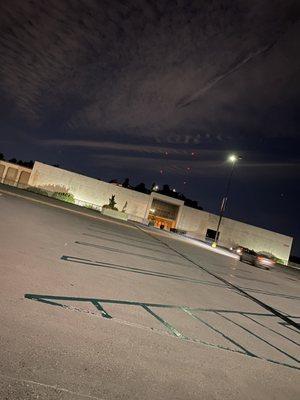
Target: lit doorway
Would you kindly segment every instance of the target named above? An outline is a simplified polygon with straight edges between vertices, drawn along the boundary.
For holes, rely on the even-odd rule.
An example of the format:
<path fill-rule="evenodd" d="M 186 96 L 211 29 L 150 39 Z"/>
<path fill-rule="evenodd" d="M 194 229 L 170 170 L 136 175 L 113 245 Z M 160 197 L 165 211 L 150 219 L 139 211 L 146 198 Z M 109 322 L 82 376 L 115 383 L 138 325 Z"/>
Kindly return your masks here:
<path fill-rule="evenodd" d="M 169 230 L 176 227 L 176 222 L 179 210 L 179 206 L 169 203 L 157 199 L 153 199 L 152 204 L 150 208 L 148 218 L 149 224 L 158 228 L 165 229 Z"/>

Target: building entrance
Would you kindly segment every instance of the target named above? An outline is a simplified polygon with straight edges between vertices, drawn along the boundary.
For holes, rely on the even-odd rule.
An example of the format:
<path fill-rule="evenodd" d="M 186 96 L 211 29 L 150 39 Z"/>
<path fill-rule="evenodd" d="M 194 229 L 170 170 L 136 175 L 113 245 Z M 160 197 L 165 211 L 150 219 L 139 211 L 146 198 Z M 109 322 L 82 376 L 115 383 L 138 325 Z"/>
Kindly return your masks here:
<path fill-rule="evenodd" d="M 153 200 L 151 207 L 149 211 L 148 219 L 150 224 L 158 228 L 162 228 L 169 230 L 174 227 L 175 229 L 177 217 L 179 209 L 179 206 L 156 199 Z"/>

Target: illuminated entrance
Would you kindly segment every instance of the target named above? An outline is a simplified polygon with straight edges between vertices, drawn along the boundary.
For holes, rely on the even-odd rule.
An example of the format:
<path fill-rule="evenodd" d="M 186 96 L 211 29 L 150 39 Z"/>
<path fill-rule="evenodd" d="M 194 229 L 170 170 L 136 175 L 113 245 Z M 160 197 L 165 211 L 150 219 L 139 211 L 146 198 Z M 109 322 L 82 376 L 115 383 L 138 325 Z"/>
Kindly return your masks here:
<path fill-rule="evenodd" d="M 175 228 L 176 224 L 176 220 L 178 215 L 179 210 L 179 206 L 169 203 L 157 199 L 153 199 L 151 207 L 149 211 L 148 219 L 151 225 L 159 228 L 163 226 L 165 230 L 166 229 Z"/>

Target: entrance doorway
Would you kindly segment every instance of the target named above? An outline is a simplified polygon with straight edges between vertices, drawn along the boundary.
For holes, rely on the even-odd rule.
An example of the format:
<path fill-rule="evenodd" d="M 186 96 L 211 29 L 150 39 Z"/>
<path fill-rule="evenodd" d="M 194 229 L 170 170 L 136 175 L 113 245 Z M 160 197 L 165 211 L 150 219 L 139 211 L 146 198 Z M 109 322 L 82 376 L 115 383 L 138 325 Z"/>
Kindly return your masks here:
<path fill-rule="evenodd" d="M 219 239 L 220 233 L 219 231 L 217 236 L 217 231 L 212 229 L 207 229 L 206 235 L 205 239 L 209 241 L 214 241 Z"/>
<path fill-rule="evenodd" d="M 161 228 L 169 230 L 174 227 L 175 229 L 177 217 L 179 209 L 179 206 L 169 203 L 157 199 L 153 199 L 151 207 L 149 211 L 148 219 L 150 224 L 158 228 Z"/>

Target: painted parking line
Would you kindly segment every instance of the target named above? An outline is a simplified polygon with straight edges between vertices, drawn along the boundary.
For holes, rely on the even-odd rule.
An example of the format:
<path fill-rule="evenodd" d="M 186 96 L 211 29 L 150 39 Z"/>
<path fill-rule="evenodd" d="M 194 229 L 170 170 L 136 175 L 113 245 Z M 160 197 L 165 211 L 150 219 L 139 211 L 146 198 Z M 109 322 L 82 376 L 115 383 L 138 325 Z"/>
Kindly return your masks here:
<path fill-rule="evenodd" d="M 146 303 L 133 301 L 97 298 L 91 298 L 60 296 L 27 293 L 23 296 L 27 299 L 37 301 L 48 305 L 57 306 L 64 309 L 99 316 L 109 321 L 114 321 L 119 323 L 149 330 L 155 333 L 165 333 L 178 339 L 214 348 L 241 354 L 250 357 L 266 361 L 275 364 L 295 369 L 300 371 L 300 361 L 293 355 L 273 344 L 268 340 L 246 328 L 242 323 L 237 323 L 228 316 L 232 313 L 239 314 L 242 318 L 248 317 L 248 313 L 244 311 L 239 311 L 193 308 L 182 305 L 175 305 L 151 303 Z M 179 331 L 174 325 L 169 322 L 158 313 L 160 309 L 178 310 L 181 311 L 193 319 L 198 321 L 200 325 L 203 324 L 215 333 L 232 344 L 234 348 L 222 345 L 205 341 L 200 338 L 192 338 Z M 283 355 L 293 363 L 283 362 L 279 356 L 274 358 L 268 358 L 257 354 L 221 330 L 198 315 L 200 309 L 203 313 L 207 312 L 226 320 L 236 326 L 241 332 L 241 341 L 245 331 L 253 337 L 253 341 L 261 341 L 268 347 Z M 107 311 L 104 305 L 119 305 L 130 306 L 134 314 L 134 307 L 138 306 L 160 323 L 164 330 L 163 331 L 117 318 Z M 88 311 L 79 307 L 73 307 L 63 302 L 73 302 L 90 303 L 96 308 L 97 312 Z M 254 313 L 250 312 L 249 315 L 261 316 L 268 317 L 277 321 L 277 317 L 271 313 L 267 314 Z M 279 333 L 284 343 L 287 339 L 295 345 L 295 354 L 298 349 L 298 343 Z"/>
<path fill-rule="evenodd" d="M 173 274 L 167 273 L 136 267 L 129 267 L 131 266 L 117 264 L 94 260 L 68 255 L 62 255 L 61 260 L 74 263 L 76 264 L 80 264 L 96 268 L 104 268 L 113 269 L 121 271 L 134 273 L 143 275 L 176 280 L 181 281 L 202 285 L 228 289 L 228 286 L 223 283 L 215 282 L 211 280 L 199 279 L 192 278 L 188 276 L 177 274 Z M 240 288 L 249 292 L 259 294 L 287 299 L 296 300 L 300 300 L 300 297 L 285 294 L 276 292 L 272 292 L 260 289 L 255 289 L 248 287 L 240 286 Z"/>
<path fill-rule="evenodd" d="M 80 241 L 76 241 L 73 243 L 83 246 L 94 248 L 111 252 L 115 253 L 124 254 L 145 259 L 149 259 L 155 261 L 157 261 L 163 263 L 170 263 L 178 265 L 183 266 L 183 264 L 176 261 L 173 261 L 169 259 L 159 258 L 152 256 L 144 254 L 136 253 L 131 251 L 123 250 L 119 248 L 106 246 L 93 243 Z"/>
<path fill-rule="evenodd" d="M 150 276 L 175 280 L 207 286 L 222 288 L 227 288 L 226 285 L 220 283 L 207 280 L 200 279 L 196 279 L 188 276 L 176 274 L 166 273 L 148 269 L 136 267 L 132 267 L 125 265 L 123 265 L 101 261 L 92 260 L 68 255 L 62 255 L 61 260 L 72 263 L 79 264 L 96 268 L 106 268 L 126 272 L 145 275 Z"/>
<path fill-rule="evenodd" d="M 217 274 L 212 272 L 202 265 L 196 262 L 188 256 L 182 253 L 175 248 L 152 235 L 150 233 L 139 227 L 137 227 L 147 235 L 152 236 L 150 237 L 155 237 L 157 241 L 165 245 L 169 249 L 173 250 L 177 254 L 182 256 L 182 258 L 188 261 L 198 268 L 212 276 L 225 284 L 228 288 L 245 297 L 252 301 L 273 314 L 279 318 L 300 331 L 300 324 L 290 318 L 284 313 L 260 300 L 256 297 L 253 296 L 243 289 Z"/>
<path fill-rule="evenodd" d="M 105 399 L 101 398 L 81 393 L 75 392 L 69 389 L 56 385 L 52 385 L 42 382 L 40 382 L 24 378 L 14 377 L 0 373 L 0 378 L 1 376 L 2 380 L 7 380 L 13 382 L 20 382 L 25 383 L 27 387 L 31 385 L 34 386 L 39 386 L 45 388 L 50 389 L 54 391 L 53 395 L 54 395 L 56 399 L 57 397 L 58 392 L 63 393 L 65 393 L 72 396 L 72 398 L 76 398 L 80 397 L 81 399 L 86 398 L 84 399 L 95 400 L 103 400 Z"/>

